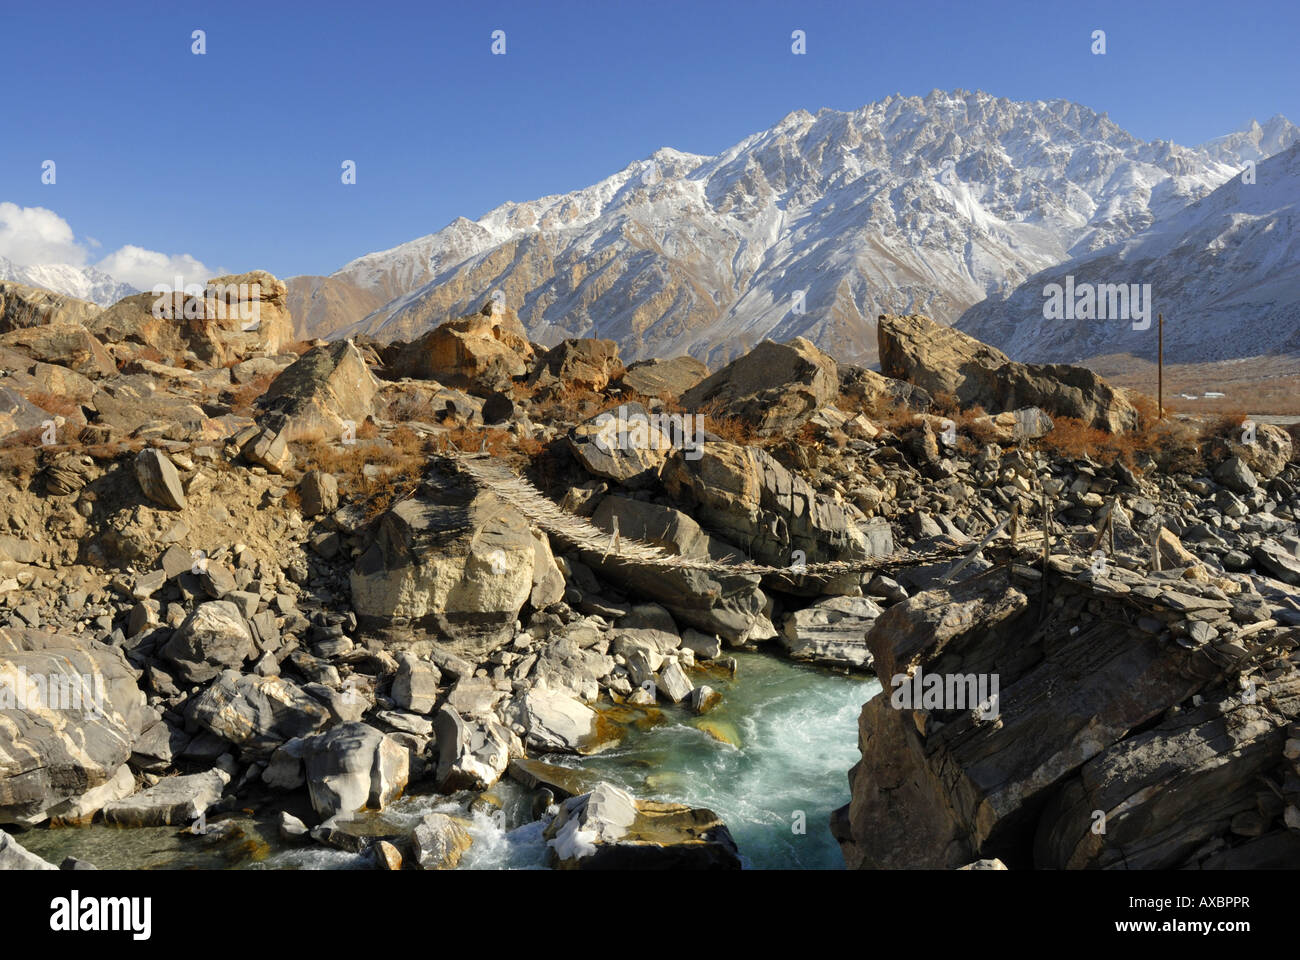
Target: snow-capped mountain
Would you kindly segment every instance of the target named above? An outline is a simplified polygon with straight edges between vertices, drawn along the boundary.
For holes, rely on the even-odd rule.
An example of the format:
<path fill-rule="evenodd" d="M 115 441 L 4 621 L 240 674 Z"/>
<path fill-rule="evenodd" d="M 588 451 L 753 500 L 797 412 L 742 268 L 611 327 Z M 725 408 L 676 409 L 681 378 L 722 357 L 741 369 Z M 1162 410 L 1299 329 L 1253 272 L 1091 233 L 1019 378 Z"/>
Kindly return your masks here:
<path fill-rule="evenodd" d="M 766 338 L 809 337 L 840 359 L 874 360 L 874 318 L 881 312 L 923 312 L 949 323 L 987 296 L 1006 297 L 1028 277 L 1065 260 L 1106 248 L 1172 216 L 1238 174 L 1244 165 L 1297 138 L 1297 129 L 1280 118 L 1195 148 L 1139 140 L 1087 107 L 1065 101 L 1014 102 L 982 93 L 934 91 L 925 97 L 890 97 L 852 112 L 798 111 L 713 158 L 664 149 L 589 187 L 567 194 L 499 206 L 475 222 L 460 218 L 439 232 L 352 262 L 329 278 L 295 278 L 296 318 L 313 333 L 407 339 L 448 318 L 476 309 L 493 290 L 501 290 L 535 339 L 545 345 L 573 335 L 616 338 L 628 359 L 688 352 L 715 366 Z"/>
<path fill-rule="evenodd" d="M 95 303 L 101 306 L 110 306 L 122 298 L 141 292 L 131 285 L 119 282 L 104 272 L 89 266 L 79 267 L 67 264 L 45 264 L 26 266 L 19 265 L 4 257 L 0 257 L 0 279 L 42 288 Z"/>
<path fill-rule="evenodd" d="M 1253 184 L 1246 175 L 1238 175 L 1207 196 L 1124 241 L 1051 268 L 1030 278 L 1006 300 L 990 299 L 969 309 L 956 326 L 1022 360 L 1071 362 L 1106 354 L 1126 354 L 1155 359 L 1158 313 L 1165 315 L 1165 358 L 1172 362 L 1210 361 L 1300 351 L 1300 143 L 1294 143 L 1285 152 L 1257 163 Z M 1145 322 L 1092 316 L 1072 319 L 1044 319 L 1045 287 L 1051 283 L 1063 287 L 1070 276 L 1076 304 L 1098 285 L 1150 286 L 1152 325 L 1138 330 Z"/>

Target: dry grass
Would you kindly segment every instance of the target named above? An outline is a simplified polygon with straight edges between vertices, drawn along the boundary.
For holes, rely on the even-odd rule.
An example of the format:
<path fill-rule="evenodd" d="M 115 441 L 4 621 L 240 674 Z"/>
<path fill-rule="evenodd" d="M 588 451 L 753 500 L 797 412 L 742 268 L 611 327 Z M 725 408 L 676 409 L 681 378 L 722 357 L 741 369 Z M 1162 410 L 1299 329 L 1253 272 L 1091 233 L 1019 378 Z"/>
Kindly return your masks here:
<path fill-rule="evenodd" d="M 334 475 L 338 482 L 340 494 L 363 506 L 367 519 L 372 519 L 387 510 L 393 503 L 410 495 L 420 484 L 429 453 L 434 452 L 432 444 L 408 428 L 398 427 L 383 441 L 362 436 L 367 425 L 374 431 L 374 425 L 368 421 L 358 428 L 357 443 L 327 442 L 316 434 L 301 437 L 291 445 L 303 471 L 318 470 Z M 365 467 L 379 468 L 374 479 L 366 476 Z"/>
<path fill-rule="evenodd" d="M 73 418 L 82 419 L 83 415 L 81 408 L 77 403 L 65 397 L 40 391 L 27 394 L 26 399 L 36 406 L 52 414 Z"/>
<path fill-rule="evenodd" d="M 278 372 L 270 372 L 258 376 L 234 389 L 231 394 L 232 398 L 230 405 L 233 413 L 240 416 L 250 417 L 254 414 L 256 401 L 265 394 L 278 375 Z"/>

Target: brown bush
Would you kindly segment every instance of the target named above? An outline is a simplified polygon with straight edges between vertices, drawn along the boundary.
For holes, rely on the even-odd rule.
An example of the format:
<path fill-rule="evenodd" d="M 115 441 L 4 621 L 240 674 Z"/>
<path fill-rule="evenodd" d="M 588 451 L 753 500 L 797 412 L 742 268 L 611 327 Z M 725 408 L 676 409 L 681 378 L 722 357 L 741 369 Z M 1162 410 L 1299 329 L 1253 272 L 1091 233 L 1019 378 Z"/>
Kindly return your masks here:
<path fill-rule="evenodd" d="M 256 401 L 265 394 L 279 373 L 269 372 L 260 375 L 244 384 L 238 386 L 232 393 L 231 411 L 240 416 L 250 417 L 254 414 Z"/>
<path fill-rule="evenodd" d="M 26 398 L 29 402 L 52 414 L 68 417 L 82 418 L 81 407 L 75 402 L 65 397 L 40 391 L 27 394 Z"/>

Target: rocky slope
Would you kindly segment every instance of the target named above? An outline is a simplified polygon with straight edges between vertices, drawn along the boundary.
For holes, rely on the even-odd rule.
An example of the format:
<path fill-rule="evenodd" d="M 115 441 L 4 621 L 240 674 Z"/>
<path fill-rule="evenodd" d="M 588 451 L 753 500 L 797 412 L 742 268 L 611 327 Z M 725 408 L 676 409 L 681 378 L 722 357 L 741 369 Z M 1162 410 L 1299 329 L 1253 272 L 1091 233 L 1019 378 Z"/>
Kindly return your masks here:
<path fill-rule="evenodd" d="M 106 307 L 139 291 L 131 285 L 118 281 L 103 271 L 87 266 L 79 267 L 67 264 L 20 265 L 0 256 L 0 281 L 8 281 L 36 287 Z"/>
<path fill-rule="evenodd" d="M 484 291 L 500 290 L 536 342 L 549 346 L 569 336 L 614 339 L 628 360 L 689 353 L 716 367 L 767 339 L 805 337 L 841 360 L 874 360 L 876 314 L 921 312 L 948 323 L 990 295 L 1000 300 L 1039 271 L 1119 242 L 1174 215 L 1241 172 L 1246 160 L 1260 160 L 1295 143 L 1298 130 L 1282 117 L 1194 148 L 1139 140 L 1089 108 L 1063 101 L 1016 102 L 961 90 L 918 97 L 891 97 L 855 111 L 799 111 L 712 158 L 664 149 L 581 191 L 498 207 L 474 222 L 461 217 L 439 232 L 352 262 L 332 275 L 291 279 L 291 303 L 300 334 L 410 340 L 445 320 L 471 312 Z"/>
<path fill-rule="evenodd" d="M 1186 363 L 1298 352 L 1300 344 L 1300 145 L 1292 145 L 1281 153 L 1258 162 L 1252 183 L 1236 176 L 1209 195 L 1123 241 L 1074 258 L 1033 275 L 1004 300 L 995 296 L 968 309 L 955 324 L 961 329 L 1022 359 L 1043 362 L 1078 362 L 1098 355 L 1127 353 L 1150 360 L 1156 357 L 1156 312 L 1165 315 L 1165 357 L 1168 362 Z M 1084 284 L 1149 285 L 1152 302 L 1148 324 L 1076 311 L 1071 319 L 1044 319 L 1045 286 L 1065 284 L 1068 275 L 1082 295 Z"/>
<path fill-rule="evenodd" d="M 1152 426 L 1123 394 L 1061 366 L 1028 371 L 952 331 L 926 356 L 927 317 L 885 316 L 878 330 L 891 377 L 837 362 L 806 340 L 765 344 L 710 374 L 688 359 L 626 366 L 613 341 L 571 338 L 539 352 L 519 332 L 519 317 L 493 303 L 411 343 L 326 342 L 285 354 L 284 288 L 263 274 L 269 301 L 255 330 L 191 318 L 168 327 L 122 303 L 87 327 L 57 318 L 0 335 L 0 503 L 0 866 L 40 867 L 22 847 L 24 835 L 86 823 L 173 829 L 240 862 L 258 848 L 240 825 L 247 809 L 291 843 L 362 853 L 375 868 L 454 869 L 473 842 L 465 818 L 501 802 L 492 787 L 506 777 L 526 791 L 556 868 L 737 868 L 743 853 L 715 813 L 580 779 L 546 760 L 594 755 L 671 714 L 704 719 L 720 696 L 709 680 L 736 671 L 732 650 L 751 647 L 840 670 L 877 671 L 886 690 L 865 706 L 852 805 L 832 822 L 850 866 L 944 865 L 1000 856 L 1013 867 L 1296 862 L 1294 647 L 1300 616 L 1299 472 L 1290 435 L 1264 425 L 1248 441 L 1231 425 Z M 957 669 L 1002 675 L 1002 720 L 976 723 L 969 710 L 889 706 L 892 675 Z M 441 792 L 456 808 L 408 822 L 384 819 L 407 792 Z M 1083 831 L 1094 807 L 1111 813 L 1103 841 Z M 1170 777 L 1193 788 L 1163 802 L 1151 786 Z M 905 776 L 910 802 L 900 807 L 884 787 Z M 1041 507 L 1046 502 L 1053 538 L 1042 557 Z M 958 408 L 970 389 L 985 409 Z"/>

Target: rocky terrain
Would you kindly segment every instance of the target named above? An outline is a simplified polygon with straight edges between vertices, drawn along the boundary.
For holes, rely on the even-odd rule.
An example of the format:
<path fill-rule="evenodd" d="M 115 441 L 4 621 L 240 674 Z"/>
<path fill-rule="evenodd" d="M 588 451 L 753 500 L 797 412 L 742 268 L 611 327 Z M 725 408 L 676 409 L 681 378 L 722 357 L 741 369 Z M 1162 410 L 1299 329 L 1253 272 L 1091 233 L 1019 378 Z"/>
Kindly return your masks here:
<path fill-rule="evenodd" d="M 556 760 L 607 752 L 629 733 L 680 714 L 706 724 L 741 649 L 881 678 L 882 691 L 863 706 L 851 804 L 811 830 L 833 830 L 849 867 L 957 866 L 994 858 L 1011 867 L 1265 866 L 1300 862 L 1300 684 L 1295 651 L 1300 621 L 1300 472 L 1290 434 L 1265 424 L 1157 421 L 1150 403 L 1077 366 L 1024 364 L 918 314 L 878 318 L 880 373 L 840 362 L 804 338 L 762 343 L 713 370 L 687 355 L 628 363 L 611 339 L 534 343 L 519 316 L 481 291 L 477 309 L 407 341 L 294 341 L 286 285 L 261 272 L 223 281 L 257 281 L 256 323 L 224 315 L 214 297 L 185 299 L 157 317 L 143 294 L 102 309 L 11 283 L 0 297 L 0 769 L 0 866 L 50 866 L 23 849 L 42 833 L 97 823 L 128 831 L 162 827 L 256 860 L 246 817 L 273 823 L 282 843 L 353 852 L 378 869 L 456 867 L 473 844 L 467 818 L 499 803 L 503 780 L 525 791 L 554 868 L 739 868 L 744 854 L 717 813 L 582 777 Z M 998 676 L 998 710 L 891 704 L 895 676 L 919 673 Z M 442 795 L 458 806 L 399 826 L 383 817 L 406 797 Z"/>

